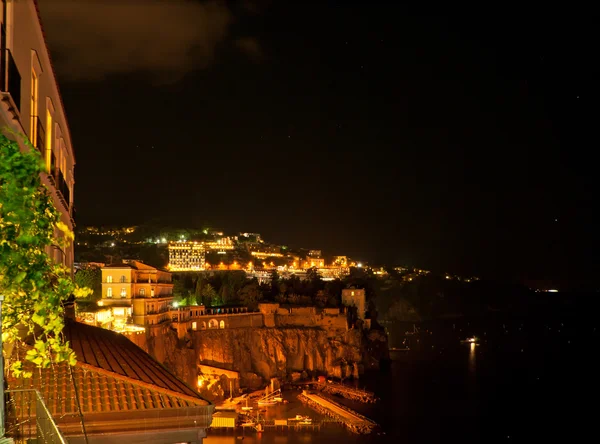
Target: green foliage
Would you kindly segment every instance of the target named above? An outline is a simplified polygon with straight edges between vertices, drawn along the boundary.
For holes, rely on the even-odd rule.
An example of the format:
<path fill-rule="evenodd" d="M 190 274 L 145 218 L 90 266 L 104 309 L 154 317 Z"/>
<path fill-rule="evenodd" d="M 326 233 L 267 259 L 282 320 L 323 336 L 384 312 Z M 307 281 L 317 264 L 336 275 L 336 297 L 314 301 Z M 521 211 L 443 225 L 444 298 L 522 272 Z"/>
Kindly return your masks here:
<path fill-rule="evenodd" d="M 41 183 L 40 175 L 44 170 L 43 162 L 37 150 L 30 146 L 28 152 L 21 152 L 18 143 L 0 134 L 0 292 L 5 299 L 2 309 L 2 339 L 10 343 L 20 342 L 27 336 L 34 337 L 34 347 L 27 352 L 25 359 L 41 367 L 48 367 L 51 363 L 65 361 L 74 364 L 76 356 L 62 336 L 63 322 L 63 302 L 73 296 L 84 297 L 90 294 L 90 290 L 82 288 L 75 284 L 68 268 L 54 263 L 45 251 L 51 248 L 66 248 L 73 239 L 73 234 L 60 219 L 60 215 L 54 206 L 49 192 Z M 17 359 L 10 367 L 15 376 L 31 376 L 23 371 L 23 362 Z M 63 235 L 56 236 L 57 231 Z"/>
<path fill-rule="evenodd" d="M 250 309 L 254 310 L 258 307 L 258 303 L 263 299 L 263 295 L 260 289 L 260 287 L 256 281 L 251 281 L 250 283 L 242 288 L 239 293 L 239 298 L 241 303 L 246 306 Z"/>
<path fill-rule="evenodd" d="M 206 307 L 220 305 L 218 300 L 218 295 L 217 293 L 211 284 L 206 284 L 202 289 L 202 302 Z"/>
<path fill-rule="evenodd" d="M 96 301 L 101 299 L 101 269 L 97 267 L 90 267 L 86 268 L 79 269 L 75 274 L 75 282 L 78 286 L 82 287 L 86 287 L 92 290 L 92 292 L 90 295 L 92 299 Z"/>

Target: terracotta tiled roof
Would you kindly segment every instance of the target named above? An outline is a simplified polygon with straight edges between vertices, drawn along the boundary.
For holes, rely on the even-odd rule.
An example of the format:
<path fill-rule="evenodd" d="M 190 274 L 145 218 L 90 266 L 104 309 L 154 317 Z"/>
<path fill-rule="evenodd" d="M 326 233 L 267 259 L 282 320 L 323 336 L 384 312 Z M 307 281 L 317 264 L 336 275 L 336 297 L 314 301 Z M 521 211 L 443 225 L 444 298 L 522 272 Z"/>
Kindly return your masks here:
<path fill-rule="evenodd" d="M 166 390 L 158 391 L 147 385 L 137 383 L 126 378 L 113 377 L 107 374 L 85 368 L 78 365 L 70 369 L 67 363 L 62 363 L 45 370 L 34 369 L 32 378 L 12 380 L 10 385 L 11 390 L 20 389 L 35 389 L 39 390 L 53 417 L 59 418 L 78 414 L 76 389 L 83 414 L 92 413 L 117 412 L 154 409 L 190 407 L 209 404 L 201 399 L 170 393 Z M 25 409 L 30 408 L 31 403 L 27 401 L 15 403 L 17 417 L 24 417 Z M 34 402 L 34 393 L 30 392 L 26 394 Z"/>
<path fill-rule="evenodd" d="M 88 434 L 125 433 L 159 431 L 166 433 L 175 433 L 209 426 L 214 406 L 125 337 L 114 332 L 67 320 L 64 332 L 78 358 L 77 363 L 73 368 L 66 363 L 54 364 L 45 369 L 35 368 L 32 363 L 25 361 L 24 367 L 34 375 L 30 378 L 14 378 L 10 373 L 7 378 L 9 400 L 7 413 L 12 430 L 20 429 L 20 434 L 35 433 L 35 393 L 27 390 L 34 389 L 39 391 L 51 414 L 63 432 L 69 435 L 77 435 L 82 429 L 82 417 Z M 12 357 L 23 356 L 26 352 L 20 345 L 13 349 Z"/>
<path fill-rule="evenodd" d="M 78 359 L 78 366 L 90 370 L 122 376 L 132 380 L 158 387 L 191 397 L 201 399 L 198 393 L 176 377 L 147 353 L 136 345 L 123 335 L 105 329 L 67 320 L 65 324 L 64 333 Z"/>

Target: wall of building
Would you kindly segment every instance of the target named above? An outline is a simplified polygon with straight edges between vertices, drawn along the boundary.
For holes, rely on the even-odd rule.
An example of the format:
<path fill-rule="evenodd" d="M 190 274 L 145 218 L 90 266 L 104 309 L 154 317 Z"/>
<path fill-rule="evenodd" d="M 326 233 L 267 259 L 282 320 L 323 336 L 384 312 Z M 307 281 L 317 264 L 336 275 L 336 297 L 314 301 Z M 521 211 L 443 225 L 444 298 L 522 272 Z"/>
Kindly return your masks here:
<path fill-rule="evenodd" d="M 357 308 L 357 312 L 359 319 L 364 320 L 366 313 L 366 297 L 364 289 L 359 289 L 352 288 L 348 289 L 342 289 L 342 304 L 346 306 L 352 306 Z"/>
<path fill-rule="evenodd" d="M 1 55 L 6 64 L 9 53 L 18 71 L 19 81 L 16 73 L 12 76 L 18 87 L 12 94 L 1 92 L 4 100 L 0 100 L 0 128 L 8 127 L 18 134 L 24 134 L 35 144 L 35 138 L 32 132 L 32 116 L 39 116 L 41 125 L 44 129 L 42 156 L 47 162 L 48 174 L 42 174 L 42 181 L 50 191 L 55 206 L 61 214 L 61 221 L 73 231 L 72 215 L 74 188 L 74 158 L 69 130 L 57 84 L 37 12 L 36 6 L 33 0 L 10 1 L 4 0 L 0 5 L 6 7 L 6 17 L 0 7 L 1 18 L 6 30 L 5 46 L 9 49 Z M 55 249 L 48 249 L 47 253 L 57 262 L 63 263 L 71 269 L 73 264 L 73 244 L 62 251 Z M 36 73 L 38 94 L 36 110 L 32 108 L 32 70 Z M 22 148 L 27 149 L 22 141 L 9 134 L 5 134 L 10 138 L 18 140 Z M 16 102 L 18 110 L 13 107 L 11 102 Z M 62 183 L 62 192 L 58 191 Z M 56 235 L 63 235 L 57 230 Z M 1 91 L 5 90 L 4 84 Z"/>

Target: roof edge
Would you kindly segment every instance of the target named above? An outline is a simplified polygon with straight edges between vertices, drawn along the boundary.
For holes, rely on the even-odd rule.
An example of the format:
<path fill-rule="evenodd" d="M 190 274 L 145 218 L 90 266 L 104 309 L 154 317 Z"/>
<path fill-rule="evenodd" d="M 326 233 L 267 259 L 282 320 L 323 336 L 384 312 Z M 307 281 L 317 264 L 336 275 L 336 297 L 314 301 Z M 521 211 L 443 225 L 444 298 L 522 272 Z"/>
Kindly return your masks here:
<path fill-rule="evenodd" d="M 117 379 L 167 395 L 179 398 L 194 403 L 205 403 L 204 406 L 209 406 L 213 404 L 209 401 L 204 399 L 198 393 L 198 398 L 193 397 L 182 393 L 171 390 L 149 383 L 106 370 L 89 364 L 77 361 L 76 367 L 79 367 L 85 370 L 93 371 Z"/>

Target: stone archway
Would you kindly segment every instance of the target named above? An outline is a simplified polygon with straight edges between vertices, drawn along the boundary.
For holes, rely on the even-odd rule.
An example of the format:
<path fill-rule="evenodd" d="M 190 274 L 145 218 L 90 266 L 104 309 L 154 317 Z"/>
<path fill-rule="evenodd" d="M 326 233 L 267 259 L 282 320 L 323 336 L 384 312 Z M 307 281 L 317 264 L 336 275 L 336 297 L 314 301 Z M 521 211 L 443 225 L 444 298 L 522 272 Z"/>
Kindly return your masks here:
<path fill-rule="evenodd" d="M 211 319 L 210 321 L 209 319 L 208 328 L 210 329 L 214 329 L 218 328 L 218 321 L 215 319 Z"/>

